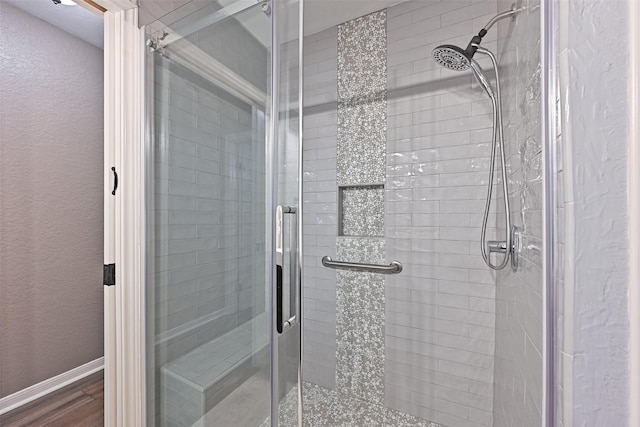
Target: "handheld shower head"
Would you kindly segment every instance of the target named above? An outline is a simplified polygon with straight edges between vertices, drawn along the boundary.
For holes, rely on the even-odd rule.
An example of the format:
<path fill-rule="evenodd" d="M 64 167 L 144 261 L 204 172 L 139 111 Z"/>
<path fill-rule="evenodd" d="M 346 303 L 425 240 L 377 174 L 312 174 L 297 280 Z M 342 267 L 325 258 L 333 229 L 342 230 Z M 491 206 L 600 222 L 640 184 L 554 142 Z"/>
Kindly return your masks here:
<path fill-rule="evenodd" d="M 441 45 L 434 49 L 432 54 L 436 63 L 448 69 L 456 71 L 464 71 L 470 68 L 479 83 L 487 93 L 491 99 L 495 99 L 495 95 L 490 83 L 479 64 L 463 49 L 454 45 Z"/>
<path fill-rule="evenodd" d="M 491 99 L 495 101 L 496 97 L 492 87 L 488 79 L 480 65 L 473 59 L 470 59 L 470 67 L 472 70 L 475 77 L 478 82 L 483 88 Z"/>
<path fill-rule="evenodd" d="M 470 68 L 470 63 L 471 59 L 465 50 L 455 45 L 442 45 L 435 48 L 432 53 L 433 58 L 435 62 L 444 67 L 456 71 L 464 71 Z"/>

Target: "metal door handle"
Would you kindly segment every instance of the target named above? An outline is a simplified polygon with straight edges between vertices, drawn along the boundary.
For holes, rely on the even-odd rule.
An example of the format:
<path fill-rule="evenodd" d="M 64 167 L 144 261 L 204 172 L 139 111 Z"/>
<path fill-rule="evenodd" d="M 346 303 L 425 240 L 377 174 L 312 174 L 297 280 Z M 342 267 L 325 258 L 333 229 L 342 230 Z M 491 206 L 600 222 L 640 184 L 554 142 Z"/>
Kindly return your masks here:
<path fill-rule="evenodd" d="M 276 284 L 276 323 L 277 331 L 281 334 L 298 322 L 297 313 L 286 320 L 283 319 L 284 315 L 283 304 L 284 304 L 283 297 L 284 258 L 284 215 L 289 214 L 297 217 L 297 207 L 283 206 L 278 205 L 276 211 L 276 240 L 275 244 Z M 297 286 L 298 282 L 297 265 L 294 254 L 292 253 L 290 272 L 290 285 L 293 289 L 296 284 L 296 293 L 298 293 Z M 292 232 L 291 237 L 293 243 L 296 236 Z"/>

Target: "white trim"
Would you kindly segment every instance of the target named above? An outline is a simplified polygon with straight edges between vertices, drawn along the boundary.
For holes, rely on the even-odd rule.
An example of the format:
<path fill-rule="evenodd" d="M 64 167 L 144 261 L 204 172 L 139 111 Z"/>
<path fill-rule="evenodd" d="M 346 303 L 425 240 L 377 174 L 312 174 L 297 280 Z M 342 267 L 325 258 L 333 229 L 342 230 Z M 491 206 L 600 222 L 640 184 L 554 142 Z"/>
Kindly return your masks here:
<path fill-rule="evenodd" d="M 145 57 L 144 29 L 138 29 L 138 8 L 121 11 L 116 14 L 118 32 L 114 48 L 118 57 L 115 75 L 115 106 L 116 114 L 112 123 L 117 131 L 115 142 L 115 165 L 121 177 L 116 195 L 115 234 L 115 251 L 116 273 L 115 300 L 117 387 L 117 413 L 116 426 L 146 426 L 146 385 L 145 312 L 144 308 L 145 272 L 144 246 L 145 240 L 144 142 L 144 61 Z"/>
<path fill-rule="evenodd" d="M 640 52 L 640 2 L 632 0 L 629 3 L 629 14 L 630 18 L 629 27 L 630 42 L 629 51 L 629 111 L 629 154 L 628 165 L 629 187 L 629 243 L 630 251 L 629 267 L 629 306 L 628 310 L 630 325 L 629 354 L 630 365 L 629 404 L 630 426 L 640 426 L 640 361 L 640 169 Z"/>
<path fill-rule="evenodd" d="M 115 166 L 114 153 L 116 129 L 112 126 L 108 125 L 115 115 L 115 100 L 114 96 L 115 85 L 113 79 L 105 78 L 104 83 L 104 198 L 104 243 L 103 256 L 105 265 L 115 263 L 115 214 L 116 198 L 111 193 L 114 183 L 111 167 Z M 116 387 L 116 339 L 115 316 L 115 286 L 104 286 L 104 352 L 105 356 L 104 399 L 104 426 L 113 426 L 117 406 Z M 104 16 L 104 76 L 114 76 L 115 65 L 114 37 L 116 33 L 116 22 L 114 13 L 106 12 Z"/>
<path fill-rule="evenodd" d="M 4 414 L 55 391 L 86 377 L 103 369 L 104 356 L 97 359 L 53 377 L 0 399 L 0 415 Z"/>
<path fill-rule="evenodd" d="M 569 103 L 570 66 L 569 33 L 569 3 L 557 0 L 558 21 L 557 25 L 558 81 L 560 100 L 560 117 L 563 181 L 557 184 L 563 186 L 564 228 L 564 247 L 562 255 L 564 261 L 562 294 L 559 298 L 563 305 L 561 309 L 563 315 L 558 324 L 558 331 L 563 337 L 562 348 L 558 348 L 559 356 L 556 360 L 558 366 L 562 366 L 562 377 L 557 378 L 559 389 L 557 396 L 558 414 L 557 424 L 567 426 L 573 426 L 574 410 L 574 386 L 573 377 L 574 357 L 575 279 L 575 261 L 576 257 L 575 238 L 576 234 L 575 223 L 575 208 L 573 158 L 573 142 Z"/>
<path fill-rule="evenodd" d="M 105 287 L 105 426 L 109 427 L 146 426 L 146 390 L 144 328 L 144 267 L 142 247 L 144 240 L 143 219 L 144 198 L 142 173 L 144 148 L 144 29 L 138 28 L 138 9 L 126 0 L 100 0 L 100 4 L 109 8 L 105 15 L 105 153 L 105 191 L 108 197 L 105 204 L 105 263 L 116 263 L 116 285 Z M 111 195 L 111 166 L 115 166 L 119 176 L 119 185 L 115 197 Z"/>

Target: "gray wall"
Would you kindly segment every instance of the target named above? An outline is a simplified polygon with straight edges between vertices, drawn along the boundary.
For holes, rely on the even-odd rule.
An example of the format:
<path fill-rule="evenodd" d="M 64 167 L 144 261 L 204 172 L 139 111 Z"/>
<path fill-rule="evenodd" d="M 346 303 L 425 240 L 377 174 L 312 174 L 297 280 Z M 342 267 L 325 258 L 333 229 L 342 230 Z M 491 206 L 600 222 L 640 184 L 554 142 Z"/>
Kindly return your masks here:
<path fill-rule="evenodd" d="M 511 216 L 513 224 L 520 229 L 521 247 L 518 270 L 514 272 L 509 266 L 497 274 L 496 305 L 496 342 L 494 396 L 494 426 L 541 426 L 542 396 L 542 355 L 543 351 L 542 288 L 543 283 L 542 266 L 542 154 L 540 88 L 540 1 L 536 0 L 521 4 L 527 8 L 519 13 L 516 21 L 504 20 L 497 24 L 499 67 L 500 65 L 505 137 L 505 148 L 509 173 Z M 511 1 L 499 0 L 499 11 L 511 9 Z M 499 228 L 504 226 L 503 208 L 497 219 Z M 499 193 L 498 203 L 502 203 L 503 195 Z"/>
<path fill-rule="evenodd" d="M 0 398 L 103 356 L 103 291 L 102 287 L 103 217 L 103 62 L 102 51 L 0 1 L 0 44 L 2 52 L 0 69 L 0 324 Z"/>
<path fill-rule="evenodd" d="M 562 172 L 559 177 L 562 188 L 564 235 L 564 293 L 562 297 L 562 370 L 563 425 L 568 426 L 627 426 L 629 421 L 628 352 L 629 321 L 628 316 L 628 261 L 627 163 L 628 143 L 627 131 L 628 109 L 628 41 L 629 21 L 625 1 L 572 0 L 561 4 L 560 23 L 560 54 L 562 114 Z"/>

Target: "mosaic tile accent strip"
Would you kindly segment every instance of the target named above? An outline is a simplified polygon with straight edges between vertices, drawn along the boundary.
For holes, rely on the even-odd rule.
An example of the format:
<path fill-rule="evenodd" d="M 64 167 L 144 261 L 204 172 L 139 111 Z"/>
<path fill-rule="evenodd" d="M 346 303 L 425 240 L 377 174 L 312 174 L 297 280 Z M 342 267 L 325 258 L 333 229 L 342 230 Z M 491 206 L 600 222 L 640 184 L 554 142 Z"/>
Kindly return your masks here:
<path fill-rule="evenodd" d="M 341 235 L 362 237 L 338 239 L 336 253 L 339 260 L 378 264 L 384 262 L 384 239 L 369 236 L 382 236 L 384 228 L 384 184 L 386 172 L 387 46 L 386 9 L 346 22 L 338 27 L 338 87 L 337 184 L 344 187 L 341 192 Z M 331 410 L 326 425 L 383 425 L 385 416 L 384 403 L 384 373 L 385 353 L 384 330 L 384 277 L 377 274 L 340 270 L 337 275 L 336 298 L 336 388 L 343 411 Z"/>
<path fill-rule="evenodd" d="M 386 9 L 347 22 L 338 26 L 338 127 L 337 150 L 337 181 L 339 185 L 368 184 L 383 183 L 385 179 L 386 141 L 387 121 L 386 117 L 387 105 L 387 50 Z"/>
<path fill-rule="evenodd" d="M 345 396 L 359 398 L 381 407 L 384 403 L 384 374 L 385 352 L 384 317 L 384 277 L 378 274 L 339 270 L 336 291 L 336 330 L 337 340 L 336 387 Z M 337 259 L 355 262 L 380 264 L 384 262 L 384 240 L 369 238 L 340 238 L 337 243 Z"/>
<path fill-rule="evenodd" d="M 344 187 L 340 188 L 339 198 L 340 202 L 340 226 L 339 235 L 344 236 L 357 236 L 380 237 L 384 236 L 384 190 L 383 186 L 359 186 L 357 187 Z"/>

